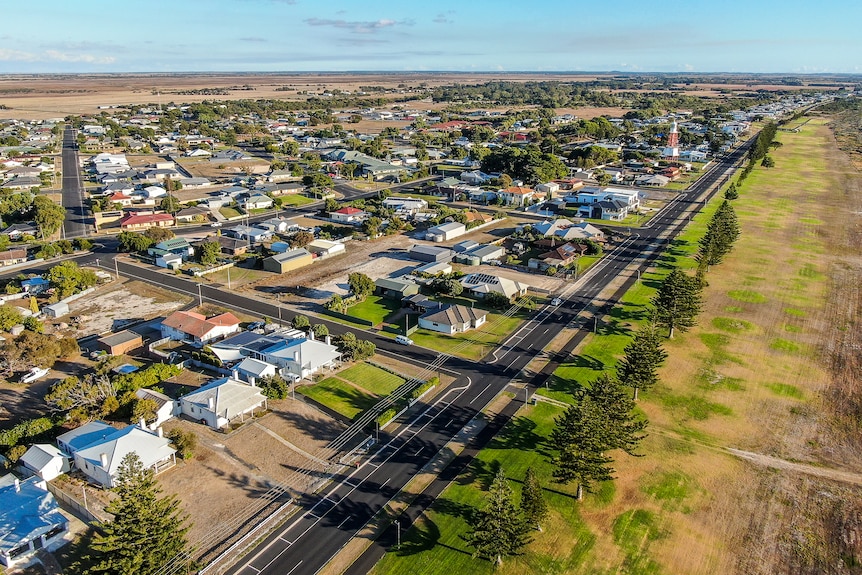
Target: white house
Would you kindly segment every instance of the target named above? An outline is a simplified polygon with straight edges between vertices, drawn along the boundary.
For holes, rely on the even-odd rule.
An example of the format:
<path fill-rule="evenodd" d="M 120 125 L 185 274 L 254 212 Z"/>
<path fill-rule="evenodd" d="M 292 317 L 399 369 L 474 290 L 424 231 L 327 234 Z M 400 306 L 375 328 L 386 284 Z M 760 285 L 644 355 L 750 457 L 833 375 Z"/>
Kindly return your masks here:
<path fill-rule="evenodd" d="M 536 191 L 544 197 L 548 196 L 552 197 L 560 191 L 560 185 L 556 182 L 551 181 L 546 183 L 541 183 L 536 186 Z"/>
<path fill-rule="evenodd" d="M 44 481 L 35 476 L 23 481 L 16 479 L 10 483 L 0 486 L 0 562 L 8 568 L 27 561 L 34 552 L 39 549 L 55 550 L 65 544 L 64 536 L 68 532 L 69 522 L 60 509 L 52 494 L 48 492 Z"/>
<path fill-rule="evenodd" d="M 474 273 L 466 276 L 460 280 L 462 287 L 467 291 L 477 297 L 483 297 L 489 293 L 493 292 L 501 294 L 510 299 L 514 297 L 524 295 L 530 286 L 505 277 L 482 273 Z"/>
<path fill-rule="evenodd" d="M 398 197 L 390 197 L 383 200 L 383 205 L 385 208 L 394 210 L 400 214 L 407 214 L 411 215 L 417 212 L 428 208 L 428 202 L 425 200 L 420 198 Z"/>
<path fill-rule="evenodd" d="M 166 189 L 160 186 L 149 186 L 142 189 L 146 198 L 151 199 L 155 199 L 163 197 L 167 195 Z"/>
<path fill-rule="evenodd" d="M 34 473 L 40 478 L 45 481 L 50 481 L 70 470 L 69 459 L 57 448 L 49 444 L 34 444 L 29 448 L 19 460 L 19 463 Z"/>
<path fill-rule="evenodd" d="M 306 337 L 303 332 L 294 331 L 287 333 L 277 332 L 272 334 L 262 335 L 249 332 L 242 333 L 210 346 L 214 354 L 223 362 L 228 364 L 238 362 L 237 367 L 248 357 L 275 366 L 278 370 L 278 374 L 288 380 L 297 380 L 311 377 L 315 373 L 325 368 L 331 368 L 337 363 L 341 356 L 337 349 L 327 341 L 314 340 L 312 336 Z M 243 368 L 247 375 L 253 375 L 255 371 L 262 370 L 262 366 L 256 364 L 246 363 Z M 269 372 L 258 371 L 264 375 Z"/>
<path fill-rule="evenodd" d="M 483 310 L 470 308 L 460 305 L 448 305 L 442 308 L 430 311 L 419 318 L 418 325 L 422 328 L 448 334 L 460 333 L 474 328 L 478 328 L 486 322 L 487 313 Z"/>
<path fill-rule="evenodd" d="M 240 328 L 240 321 L 232 313 L 228 312 L 209 318 L 201 314 L 193 312 L 180 310 L 173 313 L 161 322 L 161 331 L 162 337 L 167 337 L 177 341 L 186 341 L 197 344 L 203 344 L 237 332 Z"/>
<path fill-rule="evenodd" d="M 267 404 L 266 397 L 262 395 L 260 388 L 228 377 L 215 380 L 180 398 L 179 402 L 182 413 L 209 426 L 214 429 L 220 429 L 236 419 L 244 420 L 247 415 L 253 415 L 255 410 L 265 411 Z"/>
<path fill-rule="evenodd" d="M 175 456 L 176 450 L 170 447 L 170 441 L 161 435 L 161 427 L 156 434 L 135 425 L 130 425 L 118 430 L 101 422 L 92 422 L 59 436 L 57 440 L 60 447 L 72 456 L 76 467 L 94 481 L 108 488 L 114 487 L 117 472 L 122 461 L 128 453 L 136 453 L 145 468 L 151 469 L 157 474 L 175 465 Z"/>
<path fill-rule="evenodd" d="M 146 424 L 150 429 L 154 430 L 158 428 L 166 421 L 172 418 L 179 413 L 178 403 L 166 395 L 151 389 L 142 388 L 135 391 L 136 397 L 140 400 L 151 400 L 156 404 L 155 420 Z"/>
<path fill-rule="evenodd" d="M 363 210 L 350 206 L 346 206 L 330 213 L 330 219 L 335 222 L 350 224 L 358 224 L 368 218 L 369 214 Z"/>

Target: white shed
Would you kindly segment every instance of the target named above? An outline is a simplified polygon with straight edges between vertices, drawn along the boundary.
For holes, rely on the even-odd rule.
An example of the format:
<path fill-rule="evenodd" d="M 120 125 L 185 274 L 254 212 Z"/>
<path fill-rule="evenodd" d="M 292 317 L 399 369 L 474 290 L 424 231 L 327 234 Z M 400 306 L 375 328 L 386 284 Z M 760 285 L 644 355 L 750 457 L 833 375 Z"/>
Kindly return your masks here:
<path fill-rule="evenodd" d="M 42 308 L 42 312 L 47 316 L 51 318 L 57 318 L 61 317 L 70 313 L 69 307 L 67 303 L 61 301 L 44 307 Z"/>
<path fill-rule="evenodd" d="M 68 472 L 70 468 L 69 459 L 55 446 L 48 444 L 33 444 L 24 454 L 19 461 L 24 467 L 30 470 L 43 480 L 50 481 L 63 474 Z"/>

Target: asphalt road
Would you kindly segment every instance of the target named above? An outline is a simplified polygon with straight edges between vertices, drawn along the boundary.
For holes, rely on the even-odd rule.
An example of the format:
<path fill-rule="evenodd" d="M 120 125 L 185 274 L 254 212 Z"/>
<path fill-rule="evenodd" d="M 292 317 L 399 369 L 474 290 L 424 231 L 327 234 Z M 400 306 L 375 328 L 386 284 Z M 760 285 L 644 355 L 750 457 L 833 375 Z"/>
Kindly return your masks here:
<path fill-rule="evenodd" d="M 90 236 L 92 226 L 84 198 L 84 194 L 81 179 L 75 130 L 70 126 L 66 126 L 63 136 L 61 155 L 62 159 L 62 204 L 66 211 L 66 216 L 63 226 L 63 236 L 68 239 Z"/>

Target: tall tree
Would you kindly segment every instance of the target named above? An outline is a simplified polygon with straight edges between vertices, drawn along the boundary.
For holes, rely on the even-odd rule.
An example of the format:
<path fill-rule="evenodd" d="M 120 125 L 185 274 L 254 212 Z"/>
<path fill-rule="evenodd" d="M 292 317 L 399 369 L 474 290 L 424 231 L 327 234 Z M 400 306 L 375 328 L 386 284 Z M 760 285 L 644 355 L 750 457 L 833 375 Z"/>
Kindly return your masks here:
<path fill-rule="evenodd" d="M 348 284 L 351 292 L 359 298 L 363 298 L 373 293 L 375 288 L 374 282 L 370 277 L 363 273 L 359 272 L 353 272 L 348 275 Z"/>
<path fill-rule="evenodd" d="M 603 451 L 616 449 L 620 449 L 630 455 L 635 455 L 634 450 L 643 438 L 642 433 L 648 422 L 644 419 L 636 418 L 632 412 L 635 406 L 634 401 L 627 392 L 622 384 L 615 378 L 604 372 L 597 379 L 593 381 L 585 392 L 602 411 L 604 427 L 602 443 L 604 447 Z"/>
<path fill-rule="evenodd" d="M 54 234 L 62 225 L 65 218 L 66 210 L 46 196 L 37 196 L 33 201 L 33 217 L 35 224 L 39 227 L 43 238 Z"/>
<path fill-rule="evenodd" d="M 731 249 L 739 234 L 739 224 L 734 209 L 728 200 L 724 200 L 708 223 L 706 232 L 699 241 L 699 251 L 698 256 L 701 261 L 705 261 L 707 266 L 718 264 Z"/>
<path fill-rule="evenodd" d="M 528 533 L 530 528 L 526 523 L 513 502 L 513 493 L 503 472 L 499 471 L 491 484 L 485 508 L 475 512 L 469 521 L 471 530 L 463 539 L 475 549 L 474 555 L 493 561 L 498 565 L 502 564 L 503 557 L 519 554 L 520 550 L 530 541 Z"/>
<path fill-rule="evenodd" d="M 532 527 L 542 531 L 541 522 L 548 516 L 548 507 L 544 497 L 541 485 L 536 475 L 531 467 L 526 472 L 522 490 L 521 502 L 520 506 L 526 522 Z"/>
<path fill-rule="evenodd" d="M 658 370 L 663 364 L 667 358 L 667 352 L 663 349 L 662 340 L 658 333 L 654 324 L 648 324 L 637 332 L 632 340 L 624 349 L 624 356 L 617 365 L 617 376 L 620 382 L 634 389 L 633 401 L 638 401 L 638 390 L 647 390 L 653 387 L 658 381 Z"/>
<path fill-rule="evenodd" d="M 656 313 L 656 319 L 658 324 L 668 329 L 669 338 L 673 337 L 676 328 L 683 332 L 696 325 L 696 318 L 700 311 L 702 305 L 700 284 L 696 278 L 688 276 L 677 267 L 667 275 L 657 293 L 651 301 Z"/>
<path fill-rule="evenodd" d="M 186 534 L 189 528 L 188 519 L 180 510 L 178 502 L 174 496 L 161 497 L 162 490 L 157 483 L 152 470 L 144 468 L 137 454 L 133 452 L 126 455 L 120 464 L 115 491 L 118 495 L 105 509 L 114 515 L 114 520 L 97 524 L 98 532 L 94 538 L 91 547 L 95 561 L 89 572 L 93 574 L 126 575 L 154 575 L 167 564 L 183 554 L 187 546 Z"/>
<path fill-rule="evenodd" d="M 611 480 L 613 471 L 610 465 L 613 460 L 603 453 L 606 449 L 607 421 L 599 406 L 594 403 L 589 395 L 579 394 L 574 404 L 568 408 L 566 412 L 555 420 L 556 425 L 550 436 L 550 446 L 559 453 L 551 459 L 555 467 L 553 474 L 556 481 L 566 484 L 577 481 L 577 499 L 582 500 L 584 490 L 591 493 L 593 482 Z"/>

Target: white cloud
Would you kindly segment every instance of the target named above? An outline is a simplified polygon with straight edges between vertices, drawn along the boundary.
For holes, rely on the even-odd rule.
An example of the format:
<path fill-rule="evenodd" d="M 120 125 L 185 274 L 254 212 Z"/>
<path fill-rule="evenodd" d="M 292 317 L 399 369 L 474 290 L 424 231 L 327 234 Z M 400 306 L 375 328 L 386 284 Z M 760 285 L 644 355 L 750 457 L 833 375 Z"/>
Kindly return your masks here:
<path fill-rule="evenodd" d="M 37 62 L 62 62 L 79 63 L 102 64 L 111 64 L 117 60 L 113 57 L 107 56 L 103 57 L 86 54 L 78 54 L 53 50 L 46 50 L 40 53 L 27 52 L 0 48 L 0 61 Z"/>
<path fill-rule="evenodd" d="M 374 21 L 349 21 L 341 19 L 331 19 L 309 18 L 304 21 L 311 26 L 326 26 L 348 30 L 354 33 L 363 34 L 375 33 L 380 30 L 387 28 L 403 25 L 413 25 L 413 21 L 397 21 L 389 19 L 381 19 Z"/>

